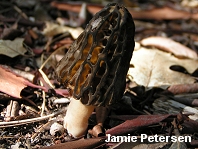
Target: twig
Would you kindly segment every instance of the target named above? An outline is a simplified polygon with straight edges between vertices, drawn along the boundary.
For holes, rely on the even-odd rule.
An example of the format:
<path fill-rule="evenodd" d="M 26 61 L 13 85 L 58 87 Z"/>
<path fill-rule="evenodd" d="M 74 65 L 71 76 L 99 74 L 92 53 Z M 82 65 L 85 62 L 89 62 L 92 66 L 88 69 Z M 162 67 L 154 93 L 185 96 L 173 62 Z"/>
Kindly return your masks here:
<path fill-rule="evenodd" d="M 22 11 L 21 9 L 16 6 L 13 6 L 14 9 L 24 18 L 28 20 L 28 16 L 23 12 Z"/>
<path fill-rule="evenodd" d="M 26 124 L 31 123 L 42 121 L 50 118 L 60 114 L 66 111 L 68 109 L 64 108 L 66 109 L 61 109 L 60 111 L 44 116 L 35 118 L 23 120 L 16 121 L 4 122 L 0 122 L 0 128 L 4 128 L 9 127 L 17 126 Z"/>
<path fill-rule="evenodd" d="M 62 46 L 60 47 L 51 54 L 47 59 L 46 61 L 45 59 L 45 61 L 40 67 L 41 70 L 52 57 L 53 56 L 61 50 L 65 48 L 66 47 Z"/>
<path fill-rule="evenodd" d="M 39 71 L 45 81 L 50 87 L 54 89 L 54 87 L 51 83 L 47 76 L 45 74 L 40 68 Z"/>
<path fill-rule="evenodd" d="M 54 124 L 55 120 L 51 120 L 45 124 L 37 131 L 32 135 L 31 140 L 34 140 L 37 135 L 45 130 L 47 126 L 48 127 L 52 125 L 53 122 Z"/>
<path fill-rule="evenodd" d="M 28 26 L 34 26 L 40 28 L 42 28 L 43 27 L 45 23 L 43 22 L 32 22 L 29 20 L 25 19 L 21 19 L 17 22 L 20 24 Z M 15 18 L 5 18 L 7 17 L 0 16 L 0 21 L 9 23 L 13 23 L 16 22 L 17 19 Z"/>
<path fill-rule="evenodd" d="M 2 10 L 0 10 L 0 14 L 7 12 L 13 9 L 10 7 Z"/>
<path fill-rule="evenodd" d="M 42 91 L 43 103 L 42 102 L 41 112 L 40 116 L 43 116 L 45 107 L 46 103 L 45 105 L 46 102 L 45 93 L 46 92 Z M 43 85 L 43 84 L 41 80 L 40 83 L 42 87 Z"/>

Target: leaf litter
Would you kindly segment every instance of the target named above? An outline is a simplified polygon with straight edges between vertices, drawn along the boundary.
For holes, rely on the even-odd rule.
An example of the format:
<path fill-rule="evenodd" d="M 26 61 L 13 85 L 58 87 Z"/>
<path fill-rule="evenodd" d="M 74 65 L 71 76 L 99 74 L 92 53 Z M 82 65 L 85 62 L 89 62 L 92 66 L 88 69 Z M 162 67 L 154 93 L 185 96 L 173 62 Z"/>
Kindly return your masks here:
<path fill-rule="evenodd" d="M 197 106 L 196 102 L 197 94 L 197 51 L 198 47 L 197 28 L 197 6 L 196 2 L 183 0 L 179 1 L 157 1 L 153 2 L 127 1 L 123 2 L 133 16 L 136 26 L 136 34 L 135 39 L 137 44 L 131 61 L 131 65 L 126 79 L 127 83 L 125 92 L 122 98 L 114 105 L 97 110 L 92 115 L 89 120 L 89 127 L 86 135 L 81 138 L 71 139 L 65 130 L 51 129 L 52 124 L 62 125 L 65 111 L 68 104 L 69 94 L 69 90 L 58 83 L 54 71 L 57 63 L 64 54 L 66 54 L 69 46 L 78 36 L 82 32 L 89 14 L 94 14 L 103 8 L 102 0 L 99 4 L 89 3 L 81 10 L 82 3 L 78 3 L 54 1 L 37 1 L 16 2 L 4 0 L 0 2 L 0 38 L 0 98 L 1 120 L 0 125 L 1 133 L 0 148 L 58 148 L 62 147 L 71 149 L 78 148 L 150 148 L 161 148 L 165 147 L 174 148 L 179 146 L 183 148 L 197 147 Z M 134 143 L 120 142 L 105 142 L 105 133 L 115 135 L 124 135 L 128 134 L 139 137 L 142 134 L 153 135 L 157 134 L 162 135 L 175 135 L 182 136 L 187 135 L 192 136 L 193 140 L 191 143 L 170 142 L 164 143 L 158 143 L 138 142 Z M 27 80 L 24 74 L 27 73 L 31 74 L 31 79 Z M 16 74 L 11 68 L 25 73 Z M 98 118 L 102 123 L 101 127 L 97 126 L 97 122 Z M 85 16 L 80 16 L 79 13 L 89 11 Z M 53 136 L 49 133 L 53 131 Z"/>

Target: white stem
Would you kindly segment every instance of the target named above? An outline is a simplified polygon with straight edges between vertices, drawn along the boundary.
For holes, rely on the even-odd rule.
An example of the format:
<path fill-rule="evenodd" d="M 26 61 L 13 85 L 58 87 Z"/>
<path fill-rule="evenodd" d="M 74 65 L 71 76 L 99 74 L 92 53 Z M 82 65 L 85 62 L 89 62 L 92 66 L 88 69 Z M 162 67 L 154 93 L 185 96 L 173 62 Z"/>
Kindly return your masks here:
<path fill-rule="evenodd" d="M 79 137 L 85 134 L 85 133 L 87 129 L 88 124 L 88 120 L 93 111 L 95 107 L 96 106 L 87 106 L 82 104 L 81 101 L 73 99 L 72 99 L 68 107 L 65 118 L 64 119 L 64 126 L 67 130 L 69 134 L 70 134 L 74 137 Z"/>

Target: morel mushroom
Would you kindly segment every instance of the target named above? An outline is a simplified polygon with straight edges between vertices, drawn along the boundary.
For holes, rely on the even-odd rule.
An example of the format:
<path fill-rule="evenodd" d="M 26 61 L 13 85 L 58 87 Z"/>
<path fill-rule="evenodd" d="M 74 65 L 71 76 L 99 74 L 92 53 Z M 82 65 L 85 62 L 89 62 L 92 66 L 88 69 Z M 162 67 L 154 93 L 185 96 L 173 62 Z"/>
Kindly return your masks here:
<path fill-rule="evenodd" d="M 71 90 L 71 94 L 73 98 L 70 103 L 67 110 L 64 122 L 64 126 L 73 137 L 78 137 L 85 134 L 88 124 L 88 119 L 96 106 L 103 106 L 110 105 L 122 97 L 125 89 L 126 82 L 126 75 L 128 70 L 134 47 L 134 34 L 135 26 L 131 15 L 125 7 L 118 4 L 113 3 L 109 4 L 96 14 L 89 23 L 84 31 L 73 43 L 64 57 L 59 63 L 56 72 L 60 82 Z"/>

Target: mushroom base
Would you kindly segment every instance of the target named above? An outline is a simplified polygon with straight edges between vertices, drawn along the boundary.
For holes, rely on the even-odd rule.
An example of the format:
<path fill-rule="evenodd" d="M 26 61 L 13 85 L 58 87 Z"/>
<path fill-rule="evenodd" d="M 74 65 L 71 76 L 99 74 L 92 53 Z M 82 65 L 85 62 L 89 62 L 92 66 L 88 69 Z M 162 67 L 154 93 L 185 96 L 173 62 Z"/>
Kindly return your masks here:
<path fill-rule="evenodd" d="M 90 105 L 91 106 L 84 105 L 78 100 L 72 99 L 68 107 L 65 118 L 64 119 L 64 128 L 68 130 L 66 131 L 73 137 L 79 137 L 83 135 L 85 135 L 88 125 L 88 120 L 93 111 L 94 111 L 95 107 Z"/>

